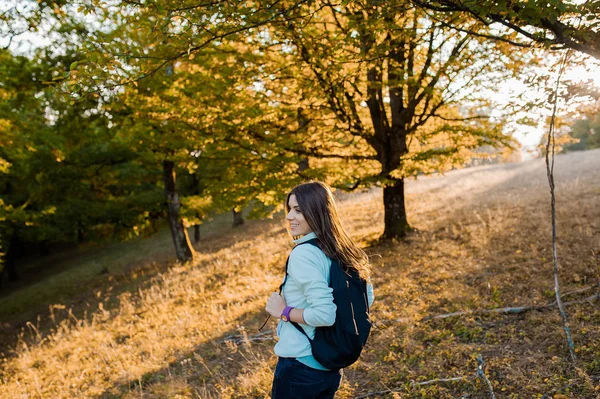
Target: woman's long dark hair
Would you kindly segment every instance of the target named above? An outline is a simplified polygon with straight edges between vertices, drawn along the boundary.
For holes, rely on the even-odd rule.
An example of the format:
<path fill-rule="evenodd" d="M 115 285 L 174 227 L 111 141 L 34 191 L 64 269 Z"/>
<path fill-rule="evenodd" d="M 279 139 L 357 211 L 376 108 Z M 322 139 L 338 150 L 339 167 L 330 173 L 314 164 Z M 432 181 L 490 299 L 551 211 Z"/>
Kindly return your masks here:
<path fill-rule="evenodd" d="M 345 267 L 356 270 L 361 278 L 368 281 L 370 276 L 370 267 L 368 257 L 364 251 L 355 244 L 346 232 L 341 223 L 333 195 L 329 187 L 322 182 L 314 181 L 298 185 L 291 190 L 287 197 L 285 205 L 286 214 L 289 214 L 289 197 L 294 194 L 301 211 L 312 230 L 316 233 L 318 241 L 322 250 L 328 257 L 339 260 Z"/>

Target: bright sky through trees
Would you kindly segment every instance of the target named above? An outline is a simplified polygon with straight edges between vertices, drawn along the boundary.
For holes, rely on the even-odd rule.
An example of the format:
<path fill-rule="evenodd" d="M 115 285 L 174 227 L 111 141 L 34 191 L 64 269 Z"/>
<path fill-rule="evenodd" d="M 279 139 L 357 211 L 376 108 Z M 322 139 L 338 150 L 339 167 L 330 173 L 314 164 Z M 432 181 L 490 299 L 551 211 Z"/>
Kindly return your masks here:
<path fill-rule="evenodd" d="M 545 118 L 551 114 L 550 106 L 518 116 L 531 118 L 538 122 L 537 126 L 533 126 L 521 125 L 516 129 L 515 138 L 523 145 L 524 159 L 529 158 L 528 151 L 534 151 L 539 144 L 542 136 L 546 133 Z M 520 96 L 526 99 L 532 99 L 538 97 L 547 97 L 541 87 L 536 88 L 526 84 L 523 80 L 515 79 L 500 82 L 498 91 L 495 95 L 495 100 L 500 104 L 504 104 Z M 590 57 L 587 57 L 586 63 L 568 69 L 562 77 L 563 83 L 576 84 L 591 84 L 600 90 L 600 62 Z M 572 101 L 568 104 L 560 104 L 559 106 L 562 114 L 573 114 L 580 102 L 576 101 Z M 549 75 L 550 81 L 555 83 L 557 75 L 556 69 L 540 68 L 538 73 L 541 75 Z"/>
<path fill-rule="evenodd" d="M 572 85 L 593 85 L 597 90 L 600 89 L 600 62 L 592 57 L 582 56 L 583 61 L 578 64 L 567 69 L 561 80 L 563 84 Z M 534 112 L 534 115 L 526 115 L 538 121 L 537 126 L 531 126 L 521 125 L 514 136 L 523 146 L 524 155 L 529 151 L 534 150 L 539 145 L 541 138 L 547 131 L 547 127 L 545 123 L 546 118 L 550 116 L 552 107 L 548 106 Z M 525 94 L 524 98 L 539 96 L 547 97 L 543 92 L 542 88 L 536 88 L 531 86 L 527 86 L 522 80 L 511 80 L 502 83 L 498 95 L 498 99 L 507 99 L 521 94 Z M 559 113 L 563 117 L 575 114 L 579 105 L 583 102 L 588 101 L 589 103 L 589 98 L 579 99 L 573 98 L 566 104 L 563 102 L 559 104 Z M 545 74 L 549 76 L 549 80 L 554 86 L 557 76 L 557 68 L 552 69 L 548 68 L 541 68 L 538 73 L 541 75 Z M 563 53 L 556 53 L 557 61 L 559 57 Z"/>

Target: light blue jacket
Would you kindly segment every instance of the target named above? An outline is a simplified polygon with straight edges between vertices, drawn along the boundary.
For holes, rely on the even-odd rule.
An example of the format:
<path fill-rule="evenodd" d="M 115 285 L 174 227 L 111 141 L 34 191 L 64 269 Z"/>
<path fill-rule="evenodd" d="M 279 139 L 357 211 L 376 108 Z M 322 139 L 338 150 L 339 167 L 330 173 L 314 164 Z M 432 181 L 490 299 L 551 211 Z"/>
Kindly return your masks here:
<path fill-rule="evenodd" d="M 336 314 L 336 306 L 333 302 L 332 290 L 329 286 L 331 260 L 319 248 L 312 245 L 297 245 L 291 252 L 288 265 L 288 277 L 282 292 L 288 306 L 305 310 L 303 316 L 306 324 L 299 323 L 310 337 L 314 339 L 315 327 L 330 326 L 335 322 Z M 275 346 L 274 351 L 280 357 L 292 357 L 310 367 L 323 370 L 328 370 L 318 363 L 312 355 L 310 341 L 290 323 L 280 320 L 277 329 L 279 340 Z M 312 232 L 294 241 L 296 245 L 316 238 L 316 234 Z M 372 284 L 368 284 L 367 289 L 369 306 L 373 303 L 374 297 Z"/>

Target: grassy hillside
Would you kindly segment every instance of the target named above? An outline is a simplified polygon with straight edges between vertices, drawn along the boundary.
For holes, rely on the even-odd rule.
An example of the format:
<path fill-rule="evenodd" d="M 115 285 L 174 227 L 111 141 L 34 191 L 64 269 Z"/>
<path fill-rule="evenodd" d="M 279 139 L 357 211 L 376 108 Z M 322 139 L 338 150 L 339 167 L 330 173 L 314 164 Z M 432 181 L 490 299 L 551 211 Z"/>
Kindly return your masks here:
<path fill-rule="evenodd" d="M 577 364 L 571 365 L 557 309 L 506 314 L 480 312 L 485 309 L 542 305 L 554 302 L 549 197 L 543 160 L 535 160 L 519 164 L 478 167 L 407 182 L 409 220 L 418 230 L 405 241 L 375 244 L 383 229 L 383 212 L 380 190 L 345 196 L 340 208 L 346 226 L 372 257 L 376 302 L 372 309 L 376 326 L 361 361 L 345 371 L 345 378 L 338 397 L 465 398 L 488 398 L 491 392 L 484 379 L 476 376 L 479 356 L 485 363 L 485 373 L 498 398 L 600 398 L 600 300 L 580 301 L 600 291 L 600 150 L 557 156 L 557 190 L 558 249 L 564 300 L 578 302 L 566 307 L 578 357 Z M 292 247 L 280 219 L 250 223 L 234 231 L 226 229 L 207 237 L 198 247 L 200 257 L 194 264 L 165 267 L 168 237 L 164 236 L 149 247 L 138 243 L 139 249 L 122 246 L 111 249 L 129 254 L 135 262 L 101 277 L 58 303 L 53 302 L 47 315 L 32 317 L 22 333 L 14 332 L 0 362 L 0 398 L 268 398 L 275 358 L 272 352 L 274 321 L 266 334 L 256 335 L 266 315 L 263 309 L 267 296 L 278 287 L 285 258 Z M 17 291 L 3 299 L 12 303 L 23 300 Z M 471 313 L 441 318 L 430 317 L 454 312 Z M 109 252 L 108 259 L 119 259 L 119 252 Z M 13 310 L 14 318 L 24 317 Z"/>

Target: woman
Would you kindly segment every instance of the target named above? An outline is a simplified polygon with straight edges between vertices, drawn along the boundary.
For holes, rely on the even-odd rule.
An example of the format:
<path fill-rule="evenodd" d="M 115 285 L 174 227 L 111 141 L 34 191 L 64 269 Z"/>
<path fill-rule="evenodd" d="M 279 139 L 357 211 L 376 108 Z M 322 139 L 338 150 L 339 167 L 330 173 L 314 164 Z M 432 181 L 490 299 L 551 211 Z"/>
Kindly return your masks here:
<path fill-rule="evenodd" d="M 338 216 L 334 198 L 329 187 L 322 182 L 309 182 L 294 187 L 288 195 L 285 206 L 289 231 L 297 245 L 290 254 L 287 269 L 287 278 L 283 286 L 282 295 L 274 293 L 268 298 L 266 309 L 269 314 L 280 319 L 277 329 L 279 340 L 274 349 L 279 358 L 275 372 L 272 390 L 272 398 L 333 398 L 340 384 L 342 374 L 341 370 L 329 370 L 320 364 L 312 355 L 310 343 L 307 337 L 295 328 L 289 321 L 299 323 L 310 337 L 314 337 L 316 327 L 333 325 L 336 317 L 336 306 L 333 301 L 332 290 L 329 286 L 329 277 L 332 258 L 356 270 L 364 280 L 369 281 L 370 270 L 367 255 L 350 238 L 344 229 Z M 369 306 L 373 301 L 373 290 L 370 283 L 367 288 Z M 299 245 L 316 238 L 319 247 L 312 245 Z"/>

